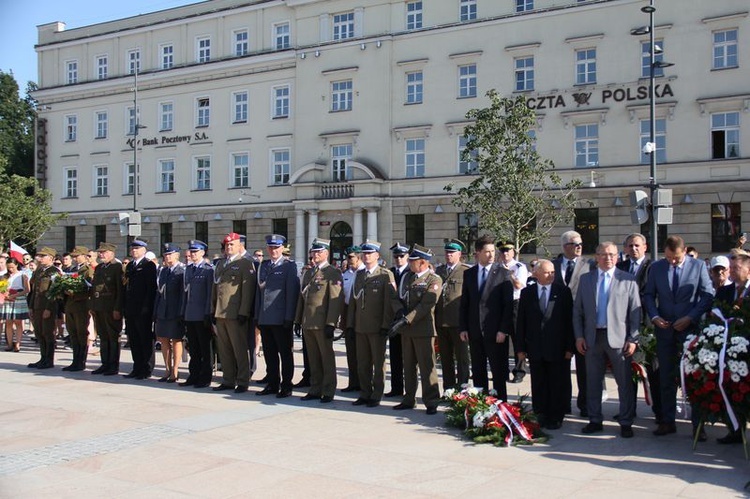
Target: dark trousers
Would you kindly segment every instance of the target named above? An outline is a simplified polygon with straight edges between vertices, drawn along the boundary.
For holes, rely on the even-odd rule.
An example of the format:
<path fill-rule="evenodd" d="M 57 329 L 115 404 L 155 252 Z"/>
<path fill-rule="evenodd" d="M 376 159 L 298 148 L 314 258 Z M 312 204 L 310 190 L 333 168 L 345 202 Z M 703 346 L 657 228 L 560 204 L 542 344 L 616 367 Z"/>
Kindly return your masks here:
<path fill-rule="evenodd" d="M 150 314 L 130 316 L 125 318 L 126 328 L 126 333 L 129 343 L 133 360 L 133 372 L 139 375 L 146 376 L 150 376 L 153 370 L 154 344 L 154 334 L 152 326 L 152 318 Z"/>
<path fill-rule="evenodd" d="M 487 374 L 487 362 L 489 361 L 493 382 L 493 389 L 497 391 L 497 397 L 503 401 L 507 401 L 507 391 L 506 382 L 509 365 L 508 358 L 508 345 L 507 340 L 502 343 L 496 343 L 495 335 L 483 336 L 475 335 L 470 338 L 470 348 L 473 383 L 475 387 L 489 390 L 489 382 Z"/>
<path fill-rule="evenodd" d="M 519 300 L 513 300 L 512 325 L 512 329 L 510 336 L 513 344 L 514 358 L 514 367 L 511 373 L 515 375 L 520 374 L 526 374 L 530 371 L 526 360 L 519 360 L 518 351 L 516 340 L 515 326 L 517 321 L 517 316 Z"/>
<path fill-rule="evenodd" d="M 463 384 L 468 383 L 469 375 L 469 368 L 470 360 L 468 343 L 461 341 L 459 332 L 457 327 L 439 327 L 437 331 L 439 349 L 441 361 L 443 382 L 443 389 L 458 388 Z"/>
<path fill-rule="evenodd" d="M 264 357 L 266 361 L 267 369 L 268 387 L 273 390 L 292 390 L 293 385 L 294 365 L 292 348 L 293 344 L 293 331 L 291 327 L 285 327 L 281 325 L 260 325 L 261 336 L 264 347 Z"/>
<path fill-rule="evenodd" d="M 38 310 L 33 310 L 31 317 L 35 335 L 40 349 L 40 355 L 39 366 L 54 366 L 55 340 L 55 326 L 56 314 L 52 310 L 48 318 L 43 318 L 44 310 L 40 309 Z"/>
<path fill-rule="evenodd" d="M 389 346 L 390 372 L 391 390 L 397 394 L 403 394 L 404 390 L 404 374 L 403 347 L 401 334 L 398 334 L 388 340 Z"/>
<path fill-rule="evenodd" d="M 257 366 L 257 358 L 255 350 L 256 348 L 256 339 L 255 332 L 256 326 L 254 320 L 247 320 L 247 340 L 249 360 L 249 366 L 250 378 L 256 370 Z M 211 331 L 209 326 L 209 336 Z"/>
<path fill-rule="evenodd" d="M 356 339 L 357 333 L 355 333 L 353 329 L 348 329 L 345 333 L 345 345 L 348 371 L 349 373 L 349 382 L 348 387 L 359 389 L 360 387 L 360 381 L 358 368 L 357 345 Z"/>
<path fill-rule="evenodd" d="M 210 383 L 212 378 L 211 339 L 211 333 L 210 326 L 204 321 L 188 321 L 185 323 L 190 357 L 188 369 L 189 373 L 187 381 L 199 384 Z"/>
<path fill-rule="evenodd" d="M 100 339 L 100 359 L 105 372 L 119 372 L 120 345 L 119 338 L 122 327 L 122 320 L 114 320 L 112 311 L 95 311 L 93 314 L 95 328 Z"/>
<path fill-rule="evenodd" d="M 311 378 L 310 365 L 310 360 L 308 350 L 307 341 L 304 334 L 302 334 L 302 343 L 303 365 L 302 380 L 309 382 Z"/>
<path fill-rule="evenodd" d="M 674 423 L 676 418 L 677 381 L 679 373 L 679 359 L 688 331 L 676 332 L 671 329 L 665 330 L 656 329 L 657 345 L 657 356 L 659 363 L 659 374 L 661 401 L 660 399 L 662 423 Z M 693 426 L 697 426 L 698 420 L 694 418 L 698 411 L 692 411 L 693 417 Z"/>
<path fill-rule="evenodd" d="M 562 422 L 571 399 L 565 397 L 571 390 L 570 361 L 565 359 L 553 361 L 531 359 L 529 363 L 530 370 L 532 401 L 532 407 L 535 414 L 542 416 L 545 421 L 552 422 Z"/>
<path fill-rule="evenodd" d="M 73 351 L 73 359 L 71 367 L 80 368 L 85 368 L 88 352 L 88 327 L 90 315 L 86 302 L 71 302 L 66 303 L 65 320 L 66 328 L 69 333 L 70 339 L 70 344 Z"/>

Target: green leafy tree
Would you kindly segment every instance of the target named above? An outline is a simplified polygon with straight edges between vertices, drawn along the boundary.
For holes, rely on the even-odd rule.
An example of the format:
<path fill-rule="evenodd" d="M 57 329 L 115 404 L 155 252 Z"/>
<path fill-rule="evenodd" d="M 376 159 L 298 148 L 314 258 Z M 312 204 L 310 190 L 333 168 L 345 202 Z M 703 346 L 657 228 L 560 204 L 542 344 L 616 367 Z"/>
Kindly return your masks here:
<path fill-rule="evenodd" d="M 572 220 L 577 199 L 576 190 L 581 184 L 577 180 L 564 184 L 561 178 L 554 170 L 553 161 L 540 157 L 535 147 L 535 137 L 532 132 L 536 125 L 536 118 L 533 110 L 528 107 L 524 95 L 513 98 L 500 97 L 494 89 L 486 93 L 490 101 L 489 107 L 470 110 L 466 116 L 473 123 L 465 127 L 464 134 L 467 138 L 466 147 L 462 153 L 462 161 L 477 163 L 476 175 L 467 186 L 459 187 L 452 183 L 446 186 L 445 190 L 456 194 L 452 202 L 463 211 L 477 214 L 481 230 L 489 232 L 498 238 L 515 241 L 518 250 L 529 244 L 543 246 L 554 227 Z"/>
<path fill-rule="evenodd" d="M 6 73 L 0 70 L 0 157 L 5 158 L 6 162 L 3 171 L 9 174 L 16 174 L 29 177 L 34 176 L 34 134 L 35 104 L 30 95 L 37 87 L 32 81 L 27 84 L 25 99 L 19 96 L 19 87 L 12 73 Z"/>

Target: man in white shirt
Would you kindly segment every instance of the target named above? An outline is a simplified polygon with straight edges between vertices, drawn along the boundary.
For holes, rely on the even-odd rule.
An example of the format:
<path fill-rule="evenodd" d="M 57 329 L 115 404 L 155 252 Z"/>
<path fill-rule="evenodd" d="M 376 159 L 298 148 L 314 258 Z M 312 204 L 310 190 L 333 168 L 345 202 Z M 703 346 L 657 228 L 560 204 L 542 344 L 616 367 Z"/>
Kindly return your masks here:
<path fill-rule="evenodd" d="M 521 291 L 526 285 L 529 273 L 526 266 L 515 259 L 516 252 L 514 243 L 510 241 L 504 241 L 498 245 L 499 255 L 499 262 L 502 267 L 508 271 L 508 278 L 513 286 L 513 301 L 511 338 L 513 342 L 515 364 L 512 372 L 513 378 L 510 383 L 521 383 L 528 371 L 528 363 L 524 360 L 520 359 L 516 351 L 517 347 L 515 337 L 515 326 L 517 319 L 517 313 L 519 300 Z"/>

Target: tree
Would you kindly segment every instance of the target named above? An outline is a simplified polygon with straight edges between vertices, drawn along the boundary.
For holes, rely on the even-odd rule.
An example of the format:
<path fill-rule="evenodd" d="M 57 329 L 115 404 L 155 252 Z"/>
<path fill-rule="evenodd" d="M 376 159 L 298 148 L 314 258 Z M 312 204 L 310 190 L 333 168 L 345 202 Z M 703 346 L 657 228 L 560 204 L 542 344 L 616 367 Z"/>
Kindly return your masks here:
<path fill-rule="evenodd" d="M 0 70 L 0 157 L 7 160 L 3 171 L 9 174 L 16 174 L 29 177 L 34 176 L 34 136 L 35 104 L 30 95 L 37 87 L 32 81 L 27 84 L 26 97 L 22 99 L 19 95 L 19 87 L 12 73 L 6 73 Z"/>
<path fill-rule="evenodd" d="M 513 240 L 519 252 L 526 245 L 535 243 L 543 247 L 547 238 L 554 227 L 572 220 L 577 199 L 576 190 L 580 185 L 580 181 L 575 180 L 565 184 L 555 171 L 553 161 L 541 157 L 536 150 L 534 130 L 536 123 L 534 111 L 528 107 L 524 95 L 513 99 L 500 97 L 494 89 L 486 94 L 490 100 L 490 107 L 470 110 L 465 116 L 473 123 L 465 127 L 464 134 L 467 139 L 466 147 L 462 153 L 462 161 L 477 163 L 476 175 L 468 185 L 458 188 L 452 183 L 446 186 L 445 190 L 457 194 L 452 203 L 466 212 L 477 213 L 481 228 L 498 238 Z"/>
<path fill-rule="evenodd" d="M 40 188 L 36 179 L 17 175 L 0 174 L 0 244 L 6 245 L 10 239 L 19 242 L 32 245 L 51 227 L 61 219 L 66 217 L 66 214 L 52 214 L 50 204 L 51 194 L 48 190 Z M 5 159 L 0 157 L 0 171 L 4 170 L 7 166 Z"/>

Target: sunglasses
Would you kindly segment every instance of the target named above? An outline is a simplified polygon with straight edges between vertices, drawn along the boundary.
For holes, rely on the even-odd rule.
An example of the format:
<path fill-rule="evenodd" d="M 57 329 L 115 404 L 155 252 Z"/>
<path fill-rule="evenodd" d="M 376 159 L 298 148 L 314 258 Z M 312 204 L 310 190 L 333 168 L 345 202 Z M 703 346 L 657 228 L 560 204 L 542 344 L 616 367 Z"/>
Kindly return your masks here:
<path fill-rule="evenodd" d="M 565 243 L 565 246 L 569 246 L 582 247 L 582 243 L 578 243 L 568 242 L 570 243 Z"/>

